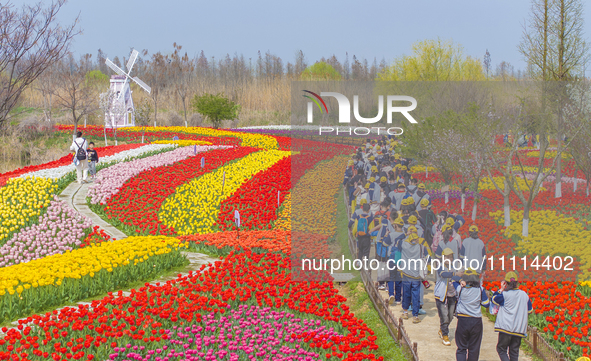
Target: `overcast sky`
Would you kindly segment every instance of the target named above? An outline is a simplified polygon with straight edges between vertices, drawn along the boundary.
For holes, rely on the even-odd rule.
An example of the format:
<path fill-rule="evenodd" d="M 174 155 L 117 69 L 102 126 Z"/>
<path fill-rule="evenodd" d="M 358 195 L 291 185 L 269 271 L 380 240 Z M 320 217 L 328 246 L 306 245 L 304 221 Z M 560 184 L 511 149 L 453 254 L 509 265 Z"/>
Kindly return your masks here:
<path fill-rule="evenodd" d="M 63 22 L 71 21 L 79 14 L 83 34 L 76 39 L 73 49 L 76 54 L 91 53 L 95 57 L 99 47 L 110 57 L 128 55 L 131 47 L 141 50 L 171 52 L 173 42 L 177 42 L 192 56 L 203 50 L 208 58 L 214 56 L 218 59 L 228 53 L 244 54 L 246 58 L 256 58 L 258 49 L 264 54 L 267 50 L 287 61 L 293 62 L 295 51 L 302 49 L 309 63 L 334 54 L 343 62 L 346 53 L 372 61 L 375 56 L 379 62 L 384 57 L 388 62 L 401 55 L 411 53 L 411 44 L 418 40 L 439 38 L 452 39 L 463 46 L 466 53 L 481 60 L 487 48 L 490 52 L 493 68 L 504 59 L 518 69 L 525 69 L 525 64 L 517 49 L 530 6 L 530 0 L 431 0 L 379 1 L 363 0 L 269 1 L 265 0 L 231 1 L 170 0 L 166 1 L 142 0 L 70 0 L 61 11 L 60 18 Z M 586 4 L 586 34 L 590 34 L 591 18 Z M 13 0 L 16 6 L 33 1 Z"/>

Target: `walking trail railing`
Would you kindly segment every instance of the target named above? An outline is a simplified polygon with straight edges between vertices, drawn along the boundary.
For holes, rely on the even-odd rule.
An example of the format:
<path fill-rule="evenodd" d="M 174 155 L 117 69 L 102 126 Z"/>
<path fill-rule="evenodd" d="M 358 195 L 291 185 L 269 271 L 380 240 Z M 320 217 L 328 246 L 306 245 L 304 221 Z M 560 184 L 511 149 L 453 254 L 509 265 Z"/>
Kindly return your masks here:
<path fill-rule="evenodd" d="M 402 318 L 396 319 L 390 309 L 390 304 L 388 299 L 383 299 L 376 287 L 368 271 L 361 269 L 360 274 L 365 288 L 381 319 L 387 327 L 390 334 L 407 353 L 412 361 L 419 361 L 417 347 L 417 343 L 411 341 L 404 327 Z M 523 339 L 534 355 L 540 358 L 544 361 L 567 361 L 563 353 L 556 350 L 545 340 L 535 327 L 528 326 L 528 336 Z M 353 235 L 349 229 L 348 234 L 348 242 L 350 251 L 353 256 L 357 255 L 357 244 Z M 345 204 L 347 208 L 349 220 L 351 216 L 350 206 L 347 201 L 346 189 L 344 187 L 343 191 Z"/>

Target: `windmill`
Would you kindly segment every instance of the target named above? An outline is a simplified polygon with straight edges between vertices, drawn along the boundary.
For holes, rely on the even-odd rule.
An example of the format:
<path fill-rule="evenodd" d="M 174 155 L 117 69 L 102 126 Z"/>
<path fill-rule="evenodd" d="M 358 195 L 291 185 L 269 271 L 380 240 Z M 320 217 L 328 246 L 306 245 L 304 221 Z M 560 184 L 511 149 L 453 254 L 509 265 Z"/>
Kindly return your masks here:
<path fill-rule="evenodd" d="M 115 114 L 106 114 L 107 117 L 111 119 L 111 124 L 106 126 L 112 128 L 116 127 L 133 126 L 135 125 L 133 101 L 131 95 L 130 83 L 133 81 L 143 89 L 149 93 L 151 92 L 151 88 L 145 83 L 137 77 L 132 77 L 131 72 L 139 54 L 138 50 L 132 49 L 132 52 L 126 65 L 127 73 L 120 68 L 109 59 L 107 58 L 105 62 L 117 75 L 112 75 L 110 81 L 110 89 L 116 96 L 113 102 L 119 102 L 119 104 L 113 104 L 113 109 L 122 109 Z"/>

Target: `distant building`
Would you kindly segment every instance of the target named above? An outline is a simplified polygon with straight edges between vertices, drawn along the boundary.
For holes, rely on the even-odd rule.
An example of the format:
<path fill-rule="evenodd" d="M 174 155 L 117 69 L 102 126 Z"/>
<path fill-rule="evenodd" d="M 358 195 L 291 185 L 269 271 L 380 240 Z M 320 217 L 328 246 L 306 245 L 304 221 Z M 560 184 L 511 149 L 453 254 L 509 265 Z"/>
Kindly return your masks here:
<path fill-rule="evenodd" d="M 114 98 L 114 102 L 122 102 L 124 106 L 124 111 L 120 114 L 105 114 L 106 120 L 106 128 L 115 128 L 135 126 L 134 107 L 132 97 L 132 92 L 130 88 L 130 82 L 126 80 L 126 75 L 112 75 L 110 81 L 110 90 L 116 95 Z M 113 110 L 118 107 L 113 106 Z M 122 92 L 121 96 L 118 95 Z"/>

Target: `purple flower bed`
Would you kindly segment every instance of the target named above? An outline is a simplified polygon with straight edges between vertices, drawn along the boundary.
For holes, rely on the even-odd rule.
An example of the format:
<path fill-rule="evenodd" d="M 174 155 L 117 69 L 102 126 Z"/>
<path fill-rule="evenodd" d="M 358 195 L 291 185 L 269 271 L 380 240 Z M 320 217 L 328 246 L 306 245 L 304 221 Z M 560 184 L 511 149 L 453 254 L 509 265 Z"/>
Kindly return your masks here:
<path fill-rule="evenodd" d="M 225 315 L 217 316 L 213 313 L 204 316 L 201 323 L 186 327 L 178 327 L 165 331 L 169 337 L 167 344 L 150 351 L 143 346 L 128 345 L 115 347 L 109 358 L 114 361 L 128 360 L 133 361 L 174 361 L 221 360 L 236 361 L 240 360 L 293 361 L 313 361 L 327 359 L 314 351 L 306 344 L 300 346 L 300 341 L 291 335 L 309 335 L 318 340 L 341 336 L 332 329 L 322 325 L 320 320 L 301 319 L 290 313 L 256 306 L 239 305 L 238 310 L 229 309 Z"/>
<path fill-rule="evenodd" d="M 50 203 L 45 214 L 39 218 L 39 223 L 23 229 L 17 233 L 0 248 L 0 267 L 4 267 L 27 262 L 45 257 L 50 255 L 59 254 L 78 248 L 84 239 L 86 232 L 91 230 L 92 224 L 90 220 L 67 206 L 66 203 L 56 197 Z"/>
<path fill-rule="evenodd" d="M 104 169 L 98 172 L 94 183 L 89 187 L 88 194 L 91 204 L 104 204 L 111 197 L 116 194 L 126 181 L 143 172 L 153 168 L 169 165 L 187 158 L 194 155 L 195 150 L 194 146 L 176 148 L 175 150 L 136 160 L 130 162 L 120 163 Z M 197 153 L 213 149 L 219 148 L 219 146 L 196 146 Z"/>

